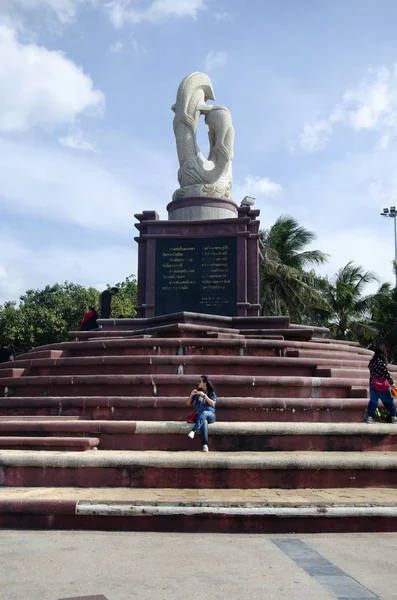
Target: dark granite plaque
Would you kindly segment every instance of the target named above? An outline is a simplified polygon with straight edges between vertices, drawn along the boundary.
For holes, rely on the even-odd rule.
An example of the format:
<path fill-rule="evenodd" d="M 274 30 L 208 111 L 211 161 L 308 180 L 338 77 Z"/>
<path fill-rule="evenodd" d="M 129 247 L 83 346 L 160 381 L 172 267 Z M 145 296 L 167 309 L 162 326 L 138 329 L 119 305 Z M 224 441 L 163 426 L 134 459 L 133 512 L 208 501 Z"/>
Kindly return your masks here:
<path fill-rule="evenodd" d="M 184 311 L 229 316 L 236 316 L 237 290 L 237 240 L 234 236 L 223 238 L 194 238 L 160 239 L 156 240 L 155 292 L 155 316 Z"/>

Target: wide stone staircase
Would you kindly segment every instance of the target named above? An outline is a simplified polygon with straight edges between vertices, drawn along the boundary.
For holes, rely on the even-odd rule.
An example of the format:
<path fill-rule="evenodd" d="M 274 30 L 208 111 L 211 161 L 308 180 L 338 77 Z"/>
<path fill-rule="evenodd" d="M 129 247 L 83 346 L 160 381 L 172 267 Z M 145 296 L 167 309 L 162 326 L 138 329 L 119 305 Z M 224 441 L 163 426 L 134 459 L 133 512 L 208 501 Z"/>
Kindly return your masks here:
<path fill-rule="evenodd" d="M 0 367 L 0 527 L 190 531 L 286 532 L 323 531 L 388 531 L 397 529 L 397 426 L 387 423 L 367 425 L 364 420 L 367 403 L 368 363 L 371 353 L 355 344 L 315 337 L 322 332 L 269 320 L 264 327 L 232 328 L 185 323 L 151 326 L 138 330 L 116 328 L 93 332 L 71 332 L 71 341 L 38 348 Z M 203 374 L 210 376 L 217 393 L 217 422 L 210 426 L 209 453 L 202 453 L 200 436 L 189 440 L 187 397 Z"/>

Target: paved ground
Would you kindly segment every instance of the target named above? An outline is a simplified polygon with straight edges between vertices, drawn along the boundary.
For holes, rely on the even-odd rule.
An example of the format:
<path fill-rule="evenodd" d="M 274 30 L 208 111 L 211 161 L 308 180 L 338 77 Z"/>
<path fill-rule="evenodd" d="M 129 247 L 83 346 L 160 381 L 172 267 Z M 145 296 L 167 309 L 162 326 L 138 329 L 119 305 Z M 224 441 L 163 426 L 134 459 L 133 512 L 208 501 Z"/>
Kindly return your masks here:
<path fill-rule="evenodd" d="M 372 599 L 397 600 L 397 586 L 395 582 L 395 557 L 397 545 L 397 534 L 279 535 L 222 535 L 192 534 L 49 532 L 4 531 L 0 532 L 0 596 L 2 600 L 57 600 L 62 599 L 129 600 L 136 597 L 142 600 L 186 600 L 261 599 L 322 600 L 343 599 L 368 600 Z"/>

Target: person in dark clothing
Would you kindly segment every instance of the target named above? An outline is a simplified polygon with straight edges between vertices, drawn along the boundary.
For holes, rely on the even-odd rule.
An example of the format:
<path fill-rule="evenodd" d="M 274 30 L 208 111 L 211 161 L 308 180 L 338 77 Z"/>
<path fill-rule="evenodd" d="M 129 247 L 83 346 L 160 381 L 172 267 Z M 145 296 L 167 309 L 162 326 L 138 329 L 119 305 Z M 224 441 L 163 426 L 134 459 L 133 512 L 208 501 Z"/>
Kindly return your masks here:
<path fill-rule="evenodd" d="M 12 355 L 12 350 L 9 349 L 6 344 L 1 344 L 0 347 L 0 363 L 8 362 L 11 359 Z"/>
<path fill-rule="evenodd" d="M 88 331 L 96 329 L 98 329 L 97 318 L 98 320 L 98 314 L 96 311 L 95 307 L 91 306 L 93 307 L 89 307 L 89 311 L 85 314 L 80 324 L 79 330 L 82 331 Z"/>
<path fill-rule="evenodd" d="M 189 396 L 187 403 L 188 406 L 194 402 L 195 414 L 196 412 L 195 423 L 192 430 L 188 435 L 189 438 L 193 439 L 196 432 L 200 430 L 203 446 L 202 448 L 203 452 L 208 452 L 208 424 L 214 423 L 216 419 L 215 413 L 216 397 L 215 391 L 211 382 L 207 376 L 203 375 L 198 383 L 198 389 L 194 389 Z"/>
<path fill-rule="evenodd" d="M 386 348 L 383 346 L 377 346 L 375 349 L 374 354 L 369 363 L 368 366 L 370 373 L 369 387 L 370 393 L 370 398 L 368 406 L 368 410 L 367 423 L 374 423 L 375 412 L 378 406 L 379 398 L 383 404 L 390 414 L 392 423 L 397 423 L 396 409 L 390 387 L 394 386 L 394 382 L 389 372 L 387 365 L 388 361 Z M 389 388 L 383 391 L 374 390 L 373 379 L 378 378 L 386 379 L 390 385 Z"/>
<path fill-rule="evenodd" d="M 111 310 L 111 300 L 113 295 L 119 292 L 118 287 L 113 287 L 109 290 L 105 290 L 100 294 L 99 298 L 99 302 L 100 318 L 105 319 L 110 318 Z"/>

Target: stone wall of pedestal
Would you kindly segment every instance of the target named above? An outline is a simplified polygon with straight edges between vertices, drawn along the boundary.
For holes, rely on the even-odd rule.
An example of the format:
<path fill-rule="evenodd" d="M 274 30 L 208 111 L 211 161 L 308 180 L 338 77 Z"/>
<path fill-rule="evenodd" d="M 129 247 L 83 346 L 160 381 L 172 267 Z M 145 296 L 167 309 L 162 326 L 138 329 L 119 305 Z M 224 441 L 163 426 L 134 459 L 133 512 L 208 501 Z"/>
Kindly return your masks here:
<path fill-rule="evenodd" d="M 219 309 L 219 313 L 214 309 L 206 310 L 201 304 L 196 311 L 190 306 L 180 306 L 171 312 L 188 311 L 239 317 L 260 316 L 260 285 L 259 274 L 260 248 L 258 210 L 245 206 L 236 208 L 238 215 L 234 218 L 199 220 L 175 220 L 161 221 L 155 211 L 144 211 L 136 216 L 138 222 L 136 226 L 140 234 L 135 240 L 138 242 L 138 299 L 136 309 L 138 318 L 148 318 L 168 313 L 160 310 L 156 303 L 159 304 L 159 270 L 161 266 L 155 262 L 159 260 L 158 248 L 168 246 L 163 240 L 175 240 L 185 244 L 191 242 L 192 247 L 203 246 L 208 239 L 208 248 L 218 239 L 230 250 L 230 258 L 227 267 L 230 292 L 224 287 L 223 292 L 224 296 L 218 302 L 225 302 L 225 292 L 229 304 L 226 309 Z M 168 289 L 170 297 L 181 293 L 172 290 L 179 289 L 171 286 L 163 289 Z M 200 264 L 193 265 L 193 269 L 200 269 Z M 232 307 L 230 304 L 230 298 L 234 298 Z M 183 297 L 187 298 L 188 292 Z"/>
<path fill-rule="evenodd" d="M 174 200 L 167 205 L 169 220 L 201 220 L 235 218 L 238 216 L 238 207 L 233 201 L 220 198 L 204 197 L 190 197 Z"/>

